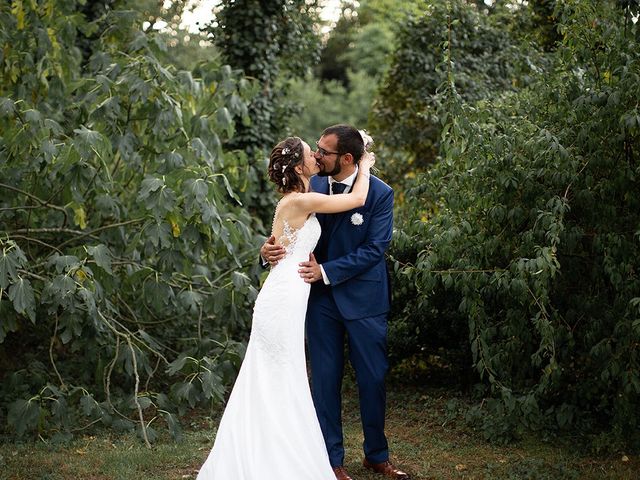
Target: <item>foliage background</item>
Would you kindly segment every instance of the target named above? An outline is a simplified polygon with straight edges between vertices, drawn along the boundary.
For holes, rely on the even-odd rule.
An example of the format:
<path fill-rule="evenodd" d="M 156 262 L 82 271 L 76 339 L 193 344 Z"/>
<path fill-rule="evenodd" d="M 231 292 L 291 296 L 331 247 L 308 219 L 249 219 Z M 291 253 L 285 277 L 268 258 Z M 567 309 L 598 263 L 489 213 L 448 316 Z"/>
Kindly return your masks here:
<path fill-rule="evenodd" d="M 639 65 L 637 51 L 638 30 L 632 20 L 633 10 L 613 2 L 559 2 L 552 11 L 563 40 L 546 54 L 531 33 L 519 38 L 488 34 L 513 48 L 499 48 L 505 57 L 496 54 L 490 42 L 483 48 L 481 32 L 498 27 L 503 32 L 527 31 L 519 21 L 516 25 L 498 10 L 486 18 L 464 2 L 434 8 L 433 14 L 407 28 L 381 93 L 378 121 L 397 121 L 407 129 L 397 128 L 383 139 L 394 146 L 399 133 L 427 143 L 414 151 L 435 151 L 434 167 L 412 169 L 424 172 L 404 183 L 408 188 L 392 253 L 396 274 L 395 336 L 404 355 L 448 347 L 451 360 L 474 365 L 473 396 L 487 399 L 467 412 L 467 419 L 483 431 L 488 439 L 507 441 L 533 430 L 587 432 L 595 449 L 616 449 L 638 444 L 637 434 L 639 302 L 638 264 L 639 208 L 634 192 L 638 190 L 638 146 L 637 109 Z M 418 85 L 397 88 L 421 60 L 439 72 L 443 81 L 430 96 Z M 438 66 L 422 41 L 437 27 L 444 61 Z M 406 100 L 423 98 L 425 107 L 407 110 L 425 113 L 404 121 Z M 485 59 L 476 64 L 458 56 Z M 473 56 L 464 46 L 470 38 Z M 404 141 L 405 148 L 420 144 Z"/>
<path fill-rule="evenodd" d="M 145 442 L 153 441 L 155 424 L 165 423 L 177 438 L 180 433 L 177 415 L 200 403 L 222 401 L 226 386 L 232 381 L 242 355 L 256 280 L 252 245 L 259 243 L 254 220 L 235 193 L 252 189 L 246 153 L 225 147 L 239 123 L 248 117 L 248 104 L 256 86 L 239 72 L 215 62 L 184 72 L 159 62 L 167 50 L 161 36 L 142 32 L 137 11 L 106 8 L 93 18 L 81 14 L 82 2 L 16 2 L 0 7 L 3 43 L 0 129 L 2 226 L 0 267 L 2 366 L 3 421 L 19 436 L 32 429 L 66 436 L 95 422 L 127 430 L 137 426 Z"/>
<path fill-rule="evenodd" d="M 154 1 L 13 0 L 0 6 L 0 372 L 0 420 L 7 436 L 52 435 L 62 439 L 101 426 L 136 431 L 150 444 L 161 425 L 180 438 L 179 418 L 192 408 L 222 403 L 241 359 L 261 273 L 254 256 L 268 229 L 275 198 L 264 177 L 267 153 L 276 140 L 294 132 L 312 144 L 325 126 L 344 121 L 368 128 L 375 138 L 382 178 L 396 188 L 396 230 L 389 256 L 395 294 L 389 333 L 390 356 L 397 371 L 417 382 L 440 382 L 467 391 L 473 407 L 454 409 L 491 441 L 509 442 L 532 431 L 577 433 L 592 449 L 620 451 L 638 446 L 640 312 L 638 175 L 640 75 L 638 1 L 537 0 L 522 2 L 361 0 L 343 2 L 342 15 L 328 35 L 318 31 L 320 3 L 300 1 L 259 2 L 251 0 L 220 2 L 215 21 L 196 34 L 182 30 L 179 23 L 186 1 L 163 6 Z"/>

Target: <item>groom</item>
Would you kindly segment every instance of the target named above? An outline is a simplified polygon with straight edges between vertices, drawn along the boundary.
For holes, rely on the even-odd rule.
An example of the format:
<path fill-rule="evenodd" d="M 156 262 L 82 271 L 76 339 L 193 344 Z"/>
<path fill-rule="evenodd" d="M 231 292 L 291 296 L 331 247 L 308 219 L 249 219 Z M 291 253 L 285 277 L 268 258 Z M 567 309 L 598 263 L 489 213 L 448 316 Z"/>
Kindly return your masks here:
<path fill-rule="evenodd" d="M 387 440 L 384 433 L 385 411 L 385 391 L 384 380 L 387 369 L 387 316 L 390 306 L 390 290 L 384 254 L 390 242 L 393 228 L 393 190 L 376 177 L 371 176 L 369 192 L 364 206 L 351 211 L 337 214 L 316 214 L 323 231 L 309 262 L 301 262 L 299 272 L 304 281 L 312 284 L 308 305 L 306 321 L 313 399 L 333 469 L 338 480 L 352 480 L 343 467 L 344 453 L 341 414 L 341 392 L 344 364 L 344 341 L 348 338 L 349 358 L 355 372 L 358 386 L 364 438 L 364 467 L 393 479 L 408 480 L 410 476 L 390 464 Z M 326 128 L 318 142 L 315 157 L 320 166 L 320 173 L 311 179 L 311 190 L 329 195 L 349 192 L 356 177 L 359 162 L 364 150 L 364 142 L 358 130 L 348 125 L 336 125 Z M 260 250 L 263 257 L 274 264 L 284 256 L 284 249 L 267 241 Z"/>

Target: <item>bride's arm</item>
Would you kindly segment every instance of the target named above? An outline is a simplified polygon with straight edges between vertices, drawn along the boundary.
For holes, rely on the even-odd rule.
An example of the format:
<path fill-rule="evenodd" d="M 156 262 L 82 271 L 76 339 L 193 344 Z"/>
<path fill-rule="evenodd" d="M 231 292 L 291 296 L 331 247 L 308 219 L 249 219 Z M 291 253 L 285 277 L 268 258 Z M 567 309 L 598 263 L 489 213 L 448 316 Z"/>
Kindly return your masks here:
<path fill-rule="evenodd" d="M 369 186 L 370 169 L 376 161 L 373 153 L 365 152 L 359 164 L 357 178 L 354 184 L 353 190 L 347 194 L 342 194 L 328 195 L 311 192 L 299 195 L 297 199 L 297 206 L 303 210 L 308 214 L 313 213 L 337 213 L 347 211 L 364 205 L 368 194 Z"/>

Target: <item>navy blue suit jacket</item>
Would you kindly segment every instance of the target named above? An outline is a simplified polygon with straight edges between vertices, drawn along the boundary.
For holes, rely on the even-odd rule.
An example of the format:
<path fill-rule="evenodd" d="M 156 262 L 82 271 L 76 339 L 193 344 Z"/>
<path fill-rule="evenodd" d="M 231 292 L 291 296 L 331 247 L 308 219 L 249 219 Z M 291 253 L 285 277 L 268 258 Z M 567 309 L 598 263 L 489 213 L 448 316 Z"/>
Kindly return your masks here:
<path fill-rule="evenodd" d="M 332 295 L 343 319 L 350 320 L 379 315 L 389 312 L 390 306 L 390 288 L 385 256 L 385 252 L 391 240 L 393 228 L 393 189 L 372 174 L 368 195 L 364 206 L 346 212 L 335 214 L 316 214 L 322 229 L 321 236 L 314 252 L 317 262 L 321 264 L 330 282 L 329 287 L 321 280 L 312 284 L 309 301 L 309 308 L 324 295 Z M 313 176 L 311 180 L 311 191 L 325 194 L 329 193 L 328 177 Z"/>

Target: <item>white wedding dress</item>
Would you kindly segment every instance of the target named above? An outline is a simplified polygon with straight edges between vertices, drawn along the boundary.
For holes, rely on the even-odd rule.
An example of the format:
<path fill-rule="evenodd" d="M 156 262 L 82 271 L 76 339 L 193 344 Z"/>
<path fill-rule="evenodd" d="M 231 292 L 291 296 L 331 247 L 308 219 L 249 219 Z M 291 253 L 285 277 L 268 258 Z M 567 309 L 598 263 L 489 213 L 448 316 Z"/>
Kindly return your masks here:
<path fill-rule="evenodd" d="M 213 448 L 198 475 L 197 480 L 335 480 L 313 403 L 306 371 L 304 340 L 305 317 L 310 286 L 301 279 L 297 271 L 299 262 L 307 261 L 320 236 L 321 230 L 317 218 L 312 214 L 296 232 L 285 226 L 287 255 L 270 272 L 255 302 L 251 334 L 245 357 L 220 423 Z"/>

